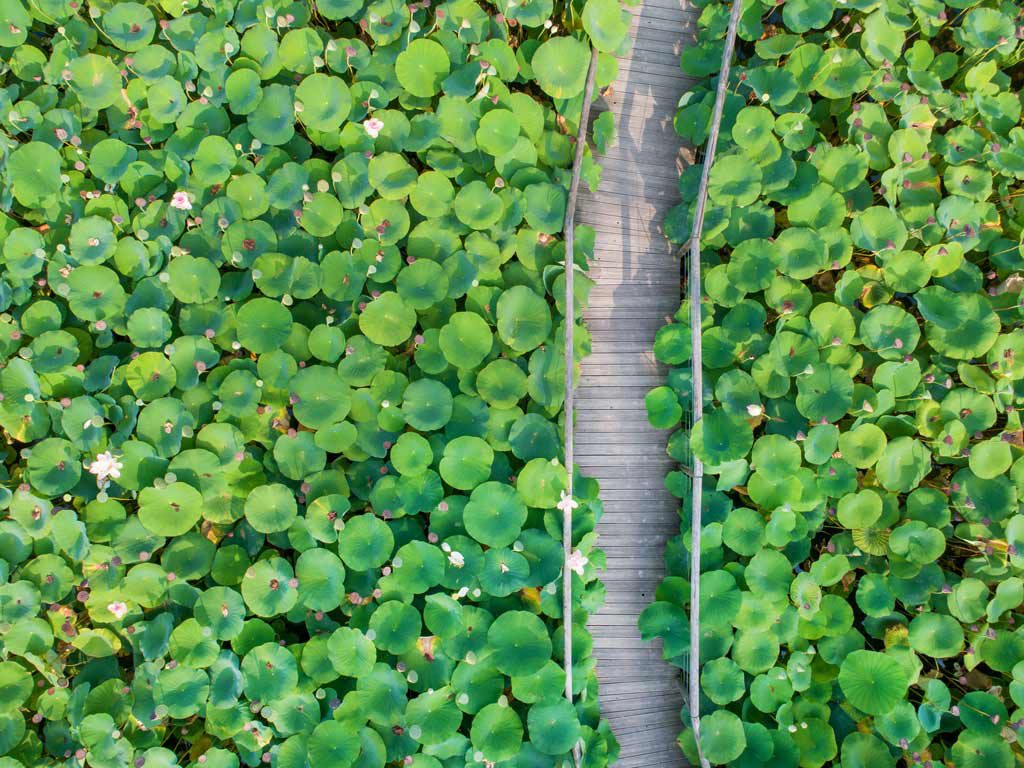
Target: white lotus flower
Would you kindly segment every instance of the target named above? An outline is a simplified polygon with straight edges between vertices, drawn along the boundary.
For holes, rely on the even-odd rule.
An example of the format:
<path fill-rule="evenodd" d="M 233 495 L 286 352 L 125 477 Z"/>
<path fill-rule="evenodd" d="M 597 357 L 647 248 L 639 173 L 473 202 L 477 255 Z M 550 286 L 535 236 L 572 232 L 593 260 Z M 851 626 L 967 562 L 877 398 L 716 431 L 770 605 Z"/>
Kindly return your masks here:
<path fill-rule="evenodd" d="M 757 417 L 763 414 L 764 408 L 759 404 L 754 403 L 746 405 L 746 409 L 747 413 L 752 417 Z"/>
<path fill-rule="evenodd" d="M 106 487 L 109 483 L 109 478 L 119 479 L 123 464 L 108 451 L 98 455 L 88 466 L 88 471 L 96 476 L 97 486 L 102 489 Z"/>
<path fill-rule="evenodd" d="M 116 601 L 107 605 L 107 610 L 119 620 L 120 620 L 125 616 L 128 611 L 127 605 L 124 602 Z"/>
<path fill-rule="evenodd" d="M 580 549 L 576 549 L 570 554 L 565 563 L 566 567 L 582 576 L 585 566 L 589 563 L 589 559 L 581 553 Z"/>
<path fill-rule="evenodd" d="M 376 118 L 369 118 L 362 123 L 365 131 L 372 138 L 377 138 L 381 130 L 385 127 L 383 121 Z"/>
<path fill-rule="evenodd" d="M 180 190 L 173 194 L 170 202 L 170 206 L 179 210 L 188 211 L 192 210 L 192 204 L 188 193 L 184 191 Z"/>
<path fill-rule="evenodd" d="M 572 510 L 578 508 L 579 504 L 569 495 L 568 495 L 564 489 L 561 493 L 560 500 L 556 506 L 564 514 L 571 514 Z"/>
<path fill-rule="evenodd" d="M 452 551 L 448 556 L 448 560 L 451 565 L 456 568 L 462 568 L 465 564 L 464 556 L 459 551 Z"/>

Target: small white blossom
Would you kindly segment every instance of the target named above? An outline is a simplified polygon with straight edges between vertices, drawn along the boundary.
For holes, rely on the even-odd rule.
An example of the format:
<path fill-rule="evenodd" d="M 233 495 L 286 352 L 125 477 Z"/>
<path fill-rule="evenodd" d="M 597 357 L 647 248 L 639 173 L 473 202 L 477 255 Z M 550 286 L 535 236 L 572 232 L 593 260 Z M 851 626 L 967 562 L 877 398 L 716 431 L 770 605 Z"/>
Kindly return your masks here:
<path fill-rule="evenodd" d="M 119 620 L 120 620 L 128 613 L 128 607 L 124 602 L 116 601 L 107 605 L 107 610 Z"/>
<path fill-rule="evenodd" d="M 755 403 L 746 405 L 746 409 L 747 413 L 752 417 L 756 417 L 761 416 L 764 410 L 762 405 Z"/>
<path fill-rule="evenodd" d="M 180 190 L 173 193 L 170 205 L 178 210 L 189 211 L 192 209 L 192 204 L 188 193 Z"/>
<path fill-rule="evenodd" d="M 560 500 L 556 506 L 564 514 L 571 514 L 573 510 L 579 507 L 579 505 L 564 489 L 561 493 Z"/>
<path fill-rule="evenodd" d="M 580 549 L 575 549 L 566 560 L 566 567 L 575 572 L 582 577 L 585 566 L 589 563 L 589 559 L 581 553 Z"/>
<path fill-rule="evenodd" d="M 383 121 L 376 118 L 369 118 L 362 123 L 364 129 L 369 136 L 375 139 L 383 129 L 385 127 Z"/>
<path fill-rule="evenodd" d="M 448 560 L 451 565 L 456 568 L 462 568 L 465 564 L 464 556 L 459 551 L 451 551 L 448 556 Z"/>
<path fill-rule="evenodd" d="M 104 489 L 109 483 L 109 478 L 119 479 L 123 464 L 108 451 L 98 455 L 88 466 L 88 471 L 96 476 L 98 488 Z"/>

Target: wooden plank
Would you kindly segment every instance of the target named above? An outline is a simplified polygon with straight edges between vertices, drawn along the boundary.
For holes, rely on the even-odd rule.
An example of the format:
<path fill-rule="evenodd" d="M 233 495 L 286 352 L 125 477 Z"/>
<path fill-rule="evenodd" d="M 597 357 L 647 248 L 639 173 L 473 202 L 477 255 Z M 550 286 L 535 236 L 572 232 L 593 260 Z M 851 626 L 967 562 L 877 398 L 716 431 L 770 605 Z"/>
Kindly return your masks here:
<path fill-rule="evenodd" d="M 583 190 L 577 208 L 577 222 L 593 226 L 598 239 L 589 274 L 596 283 L 585 318 L 590 328 L 592 353 L 583 363 L 577 391 L 576 458 L 583 472 L 599 480 L 604 512 L 598 526 L 607 566 L 603 574 L 606 601 L 590 622 L 598 671 L 601 707 L 622 747 L 618 768 L 674 768 L 687 765 L 676 743 L 685 693 L 680 669 L 663 661 L 660 643 L 643 643 L 635 621 L 651 600 L 664 573 L 662 553 L 665 541 L 679 534 L 681 502 L 666 491 L 663 477 L 675 466 L 665 449 L 670 430 L 655 430 L 647 424 L 644 398 L 650 389 L 663 383 L 664 372 L 654 359 L 651 346 L 658 329 L 678 311 L 680 302 L 680 263 L 673 247 L 661 235 L 661 222 L 669 208 L 679 203 L 678 174 L 690 159 L 674 129 L 673 118 L 680 96 L 694 83 L 677 66 L 683 46 L 692 44 L 698 11 L 688 0 L 647 0 L 631 9 L 633 44 L 630 54 L 620 61 L 619 76 L 595 106 L 595 112 L 614 111 L 619 140 L 599 161 L 603 167 L 602 184 L 595 193 Z"/>

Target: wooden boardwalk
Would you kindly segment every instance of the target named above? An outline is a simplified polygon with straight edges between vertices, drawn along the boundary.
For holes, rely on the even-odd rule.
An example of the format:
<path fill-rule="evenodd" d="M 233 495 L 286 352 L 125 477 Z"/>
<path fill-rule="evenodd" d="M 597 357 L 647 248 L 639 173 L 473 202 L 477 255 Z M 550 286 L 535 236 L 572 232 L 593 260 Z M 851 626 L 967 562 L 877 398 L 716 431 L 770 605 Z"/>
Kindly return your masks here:
<path fill-rule="evenodd" d="M 680 306 L 680 265 L 659 229 L 665 211 L 678 202 L 678 174 L 686 160 L 672 122 L 679 98 L 691 84 L 677 66 L 681 49 L 693 40 L 697 14 L 686 0 L 646 0 L 632 9 L 633 50 L 620 61 L 619 78 L 594 108 L 615 112 L 619 141 L 599 160 L 604 168 L 600 190 L 594 195 L 581 194 L 576 221 L 596 228 L 598 250 L 589 275 L 597 281 L 586 316 L 593 339 L 593 352 L 584 362 L 578 387 L 575 441 L 577 462 L 586 473 L 599 479 L 605 514 L 599 525 L 600 545 L 607 552 L 606 604 L 590 621 L 598 667 L 602 709 L 622 747 L 618 768 L 675 768 L 686 764 L 677 744 L 685 691 L 679 670 L 661 661 L 661 647 L 641 642 L 636 623 L 664 573 L 662 554 L 666 540 L 679 532 L 678 502 L 664 489 L 663 480 L 672 463 L 665 453 L 666 432 L 653 430 L 647 423 L 643 397 L 649 389 L 663 383 L 663 374 L 650 351 L 656 332 Z"/>

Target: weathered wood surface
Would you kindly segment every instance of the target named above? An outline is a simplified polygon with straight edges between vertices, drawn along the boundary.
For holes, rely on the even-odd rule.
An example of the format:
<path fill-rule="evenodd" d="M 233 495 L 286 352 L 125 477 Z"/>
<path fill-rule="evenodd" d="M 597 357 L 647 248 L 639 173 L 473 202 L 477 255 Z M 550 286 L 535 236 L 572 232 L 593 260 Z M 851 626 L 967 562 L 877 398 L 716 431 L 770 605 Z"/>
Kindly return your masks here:
<path fill-rule="evenodd" d="M 690 84 L 678 67 L 679 53 L 693 38 L 697 14 L 686 0 L 646 0 L 632 10 L 633 51 L 620 61 L 619 78 L 595 105 L 595 112 L 610 109 L 615 113 L 619 140 L 600 161 L 604 170 L 599 192 L 580 196 L 576 222 L 593 226 L 598 232 L 596 256 L 589 275 L 597 281 L 586 316 L 593 340 L 593 354 L 584 361 L 577 392 L 576 461 L 586 473 L 599 479 L 605 514 L 598 528 L 607 557 L 605 605 L 590 621 L 598 667 L 602 709 L 622 746 L 617 768 L 674 768 L 687 765 L 676 743 L 685 691 L 679 670 L 661 661 L 661 647 L 642 642 L 635 624 L 664 573 L 662 554 L 666 540 L 679 531 L 678 502 L 664 489 L 663 478 L 672 465 L 665 453 L 666 433 L 653 430 L 647 423 L 643 400 L 647 390 L 664 382 L 650 349 L 657 330 L 680 306 L 680 266 L 659 228 L 666 210 L 678 202 L 678 174 L 686 160 L 672 122 L 679 98 Z"/>

